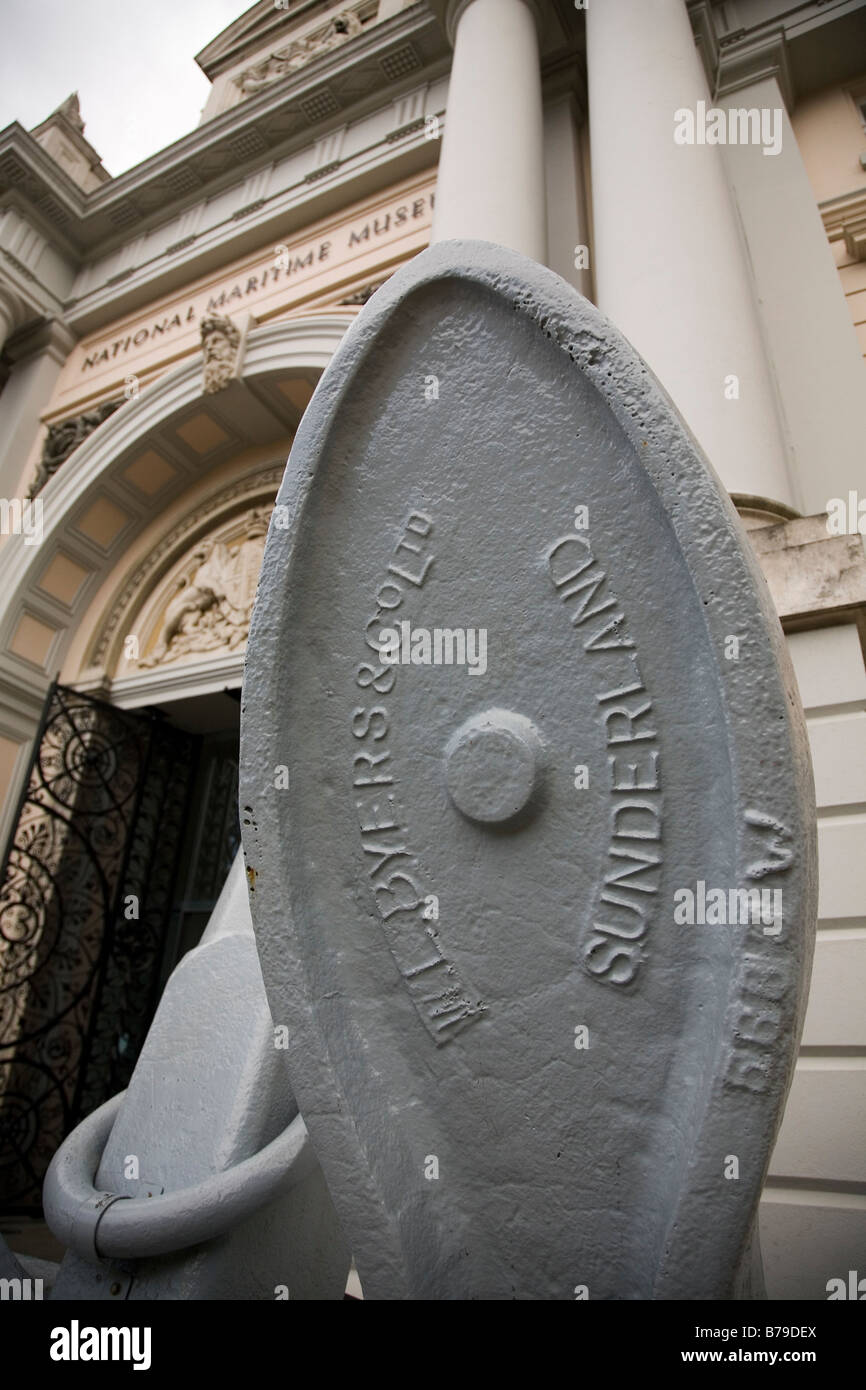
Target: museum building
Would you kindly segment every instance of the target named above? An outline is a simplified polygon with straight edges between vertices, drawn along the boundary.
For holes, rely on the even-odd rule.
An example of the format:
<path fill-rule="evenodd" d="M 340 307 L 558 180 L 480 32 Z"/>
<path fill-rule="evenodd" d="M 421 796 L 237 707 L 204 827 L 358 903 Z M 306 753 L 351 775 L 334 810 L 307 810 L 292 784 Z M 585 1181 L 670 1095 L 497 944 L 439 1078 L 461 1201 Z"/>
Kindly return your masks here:
<path fill-rule="evenodd" d="M 111 178 L 88 140 L 75 93 L 31 132 L 14 123 L 0 134 L 0 843 L 0 1228 L 13 1235 L 40 1212 L 40 1185 L 56 1147 L 81 1118 L 127 1084 L 168 974 L 200 937 L 240 844 L 237 807 L 239 703 L 247 633 L 272 505 L 298 423 L 321 374 L 353 319 L 383 281 L 433 240 L 473 236 L 507 245 L 550 267 L 596 304 L 641 352 L 682 413 L 743 517 L 785 630 L 809 727 L 816 782 L 821 886 L 815 964 L 800 1058 L 760 1210 L 769 1297 L 825 1298 L 828 1279 L 866 1272 L 866 633 L 866 0 L 336 0 L 259 0 L 196 56 L 212 87 L 197 129 L 124 174 Z"/>

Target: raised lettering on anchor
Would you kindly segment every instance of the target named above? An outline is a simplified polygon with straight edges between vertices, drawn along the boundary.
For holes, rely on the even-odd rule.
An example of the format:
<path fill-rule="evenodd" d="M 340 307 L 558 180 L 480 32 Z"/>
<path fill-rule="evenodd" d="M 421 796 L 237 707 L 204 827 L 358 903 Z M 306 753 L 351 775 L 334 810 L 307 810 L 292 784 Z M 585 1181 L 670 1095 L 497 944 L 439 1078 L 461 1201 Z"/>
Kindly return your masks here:
<path fill-rule="evenodd" d="M 434 926 L 424 917 L 426 895 L 417 859 L 409 844 L 394 790 L 395 778 L 390 745 L 391 715 L 382 701 L 352 710 L 351 734 L 362 746 L 352 759 L 352 785 L 373 899 L 388 947 L 419 1017 L 437 1045 L 445 1044 L 463 1028 L 482 1017 L 487 1007 L 445 955 Z M 435 561 L 428 547 L 434 521 L 423 513 L 411 512 L 387 569 L 387 576 L 376 593 L 376 610 L 365 625 L 364 642 L 375 655 L 375 664 L 365 660 L 356 668 L 356 684 L 361 691 L 390 696 L 397 678 L 396 668 L 380 664 L 376 632 L 411 594 L 403 585 L 421 589 Z"/>
<path fill-rule="evenodd" d="M 652 704 L 640 673 L 633 642 L 626 630 L 624 613 L 592 551 L 587 535 L 570 533 L 556 541 L 546 552 L 548 574 L 574 628 L 580 630 L 584 652 L 617 652 L 619 657 L 607 659 L 619 666 L 620 682 L 597 697 L 607 747 L 612 796 L 608 862 L 591 923 L 583 933 L 584 968 L 597 980 L 619 986 L 630 985 L 637 976 L 659 886 L 660 846 L 662 835 L 662 805 L 657 736 Z"/>
<path fill-rule="evenodd" d="M 785 1016 L 782 1004 L 787 988 L 783 975 L 772 956 L 781 933 L 781 922 L 775 930 L 756 928 L 753 933 L 754 948 L 743 958 L 734 988 L 727 1018 L 728 1042 L 724 1081 L 727 1086 L 760 1094 L 768 1089 L 773 1069 L 780 1055 L 776 1046 Z M 771 875 L 787 873 L 794 861 L 791 832 L 779 819 L 765 812 L 749 808 L 744 811 L 751 856 L 757 846 L 763 856 L 746 866 L 745 877 L 761 881 Z"/>

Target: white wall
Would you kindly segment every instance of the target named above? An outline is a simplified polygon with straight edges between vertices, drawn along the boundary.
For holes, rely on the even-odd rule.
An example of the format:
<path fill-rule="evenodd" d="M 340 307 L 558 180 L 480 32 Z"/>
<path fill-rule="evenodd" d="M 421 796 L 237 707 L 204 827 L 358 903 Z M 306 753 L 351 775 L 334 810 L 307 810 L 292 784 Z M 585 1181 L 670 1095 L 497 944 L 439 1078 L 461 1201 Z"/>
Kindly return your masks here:
<path fill-rule="evenodd" d="M 857 627 L 847 624 L 791 635 L 788 640 L 806 714 L 814 764 L 818 810 L 820 894 L 815 963 L 800 1057 L 761 1206 L 761 1236 L 769 1298 L 827 1299 L 826 1282 L 856 1269 L 866 1278 L 866 922 L 866 673 Z"/>

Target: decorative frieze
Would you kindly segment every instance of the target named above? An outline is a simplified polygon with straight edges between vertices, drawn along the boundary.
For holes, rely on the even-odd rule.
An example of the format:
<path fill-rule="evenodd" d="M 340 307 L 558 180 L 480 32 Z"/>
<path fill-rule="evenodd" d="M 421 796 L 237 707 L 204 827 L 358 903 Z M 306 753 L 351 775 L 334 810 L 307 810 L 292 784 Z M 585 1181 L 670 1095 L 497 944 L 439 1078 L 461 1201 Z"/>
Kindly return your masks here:
<path fill-rule="evenodd" d="M 58 424 L 49 426 L 40 461 L 28 493 L 29 498 L 35 497 L 77 447 L 124 402 L 119 399 L 104 402 L 81 414 Z"/>
<path fill-rule="evenodd" d="M 245 96 L 254 95 L 281 78 L 297 71 L 313 60 L 322 56 L 341 46 L 362 32 L 362 23 L 356 11 L 347 9 L 328 20 L 325 24 L 304 37 L 295 39 L 259 62 L 244 70 L 233 80 Z"/>

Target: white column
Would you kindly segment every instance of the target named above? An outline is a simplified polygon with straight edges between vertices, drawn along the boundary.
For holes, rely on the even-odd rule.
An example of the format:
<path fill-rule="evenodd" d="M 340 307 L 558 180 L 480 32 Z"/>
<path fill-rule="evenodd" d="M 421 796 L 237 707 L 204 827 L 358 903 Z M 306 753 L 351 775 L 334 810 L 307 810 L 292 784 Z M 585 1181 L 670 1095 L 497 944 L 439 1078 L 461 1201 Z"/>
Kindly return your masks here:
<path fill-rule="evenodd" d="M 433 241 L 460 238 L 483 239 L 507 246 L 543 263 L 546 255 L 546 229 L 543 125 L 539 52 L 535 17 L 530 0 L 459 0 L 449 8 L 449 31 L 454 47 L 444 134 L 438 174 Z"/>
<path fill-rule="evenodd" d="M 790 476 L 775 387 L 766 358 L 745 255 L 719 147 L 704 144 L 681 145 L 674 142 L 675 112 L 711 102 L 683 0 L 601 0 L 586 9 L 597 303 L 639 351 L 675 401 L 728 491 L 757 495 L 797 507 L 802 503 Z"/>
<path fill-rule="evenodd" d="M 792 449 L 794 471 L 807 514 L 823 512 L 830 498 L 847 496 L 848 490 L 862 486 L 866 435 L 866 372 L 839 276 L 777 80 L 772 75 L 724 96 L 719 105 L 777 113 L 779 144 L 777 152 L 766 156 L 758 143 L 729 144 L 723 152 L 749 250 L 769 350 Z"/>

